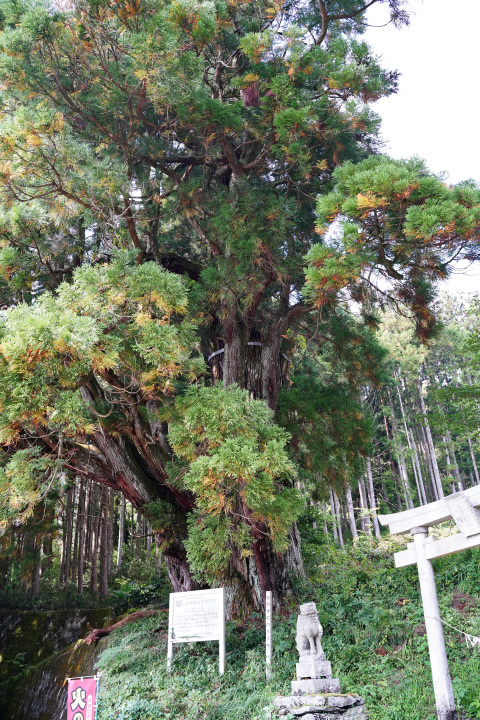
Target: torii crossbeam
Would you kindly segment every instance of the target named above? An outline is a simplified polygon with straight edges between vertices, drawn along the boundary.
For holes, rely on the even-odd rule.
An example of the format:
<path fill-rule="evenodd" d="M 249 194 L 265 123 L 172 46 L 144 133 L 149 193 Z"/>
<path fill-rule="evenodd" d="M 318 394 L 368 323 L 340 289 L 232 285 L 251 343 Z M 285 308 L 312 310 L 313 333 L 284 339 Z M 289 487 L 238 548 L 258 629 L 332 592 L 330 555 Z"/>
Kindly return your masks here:
<path fill-rule="evenodd" d="M 408 544 L 406 550 L 394 554 L 396 568 L 417 563 L 425 621 L 438 720 L 457 720 L 457 716 L 447 658 L 432 563 L 433 559 L 458 552 L 465 549 L 480 546 L 480 485 L 467 490 L 456 493 L 429 504 L 394 514 L 378 516 L 382 525 L 388 525 L 391 534 L 412 534 L 414 542 Z M 459 532 L 442 540 L 428 535 L 428 528 L 437 525 L 450 519 L 454 520 Z"/>

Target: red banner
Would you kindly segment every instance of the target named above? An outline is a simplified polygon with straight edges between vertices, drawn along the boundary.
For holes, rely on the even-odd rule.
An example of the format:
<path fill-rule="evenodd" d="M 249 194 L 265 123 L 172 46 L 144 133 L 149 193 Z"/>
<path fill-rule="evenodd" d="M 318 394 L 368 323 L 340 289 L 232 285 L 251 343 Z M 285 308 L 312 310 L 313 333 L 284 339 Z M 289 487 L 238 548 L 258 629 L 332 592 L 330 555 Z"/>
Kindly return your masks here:
<path fill-rule="evenodd" d="M 82 678 L 68 679 L 67 719 L 68 720 L 95 720 L 95 709 L 96 699 L 97 677 Z"/>

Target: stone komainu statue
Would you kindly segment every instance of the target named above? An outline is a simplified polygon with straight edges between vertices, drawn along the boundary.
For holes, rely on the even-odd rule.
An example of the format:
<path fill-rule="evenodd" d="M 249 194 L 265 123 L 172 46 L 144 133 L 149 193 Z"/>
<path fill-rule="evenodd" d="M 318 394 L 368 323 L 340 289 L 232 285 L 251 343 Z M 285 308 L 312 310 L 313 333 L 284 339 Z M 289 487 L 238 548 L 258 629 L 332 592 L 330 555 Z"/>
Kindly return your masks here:
<path fill-rule="evenodd" d="M 297 628 L 296 641 L 297 647 L 300 657 L 312 655 L 318 655 L 324 657 L 321 641 L 323 630 L 318 618 L 318 614 L 315 603 L 311 602 L 300 606 L 300 614 L 297 618 Z"/>

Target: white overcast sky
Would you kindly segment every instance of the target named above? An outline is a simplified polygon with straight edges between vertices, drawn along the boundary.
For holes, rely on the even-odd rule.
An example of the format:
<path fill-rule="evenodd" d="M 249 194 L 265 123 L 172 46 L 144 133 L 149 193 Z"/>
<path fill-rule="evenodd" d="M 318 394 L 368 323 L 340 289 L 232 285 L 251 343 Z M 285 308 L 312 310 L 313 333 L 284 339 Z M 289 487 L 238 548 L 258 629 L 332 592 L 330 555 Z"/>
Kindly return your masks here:
<path fill-rule="evenodd" d="M 455 183 L 472 178 L 480 184 L 480 142 L 479 138 L 480 110 L 479 74 L 480 46 L 480 0 L 410 0 L 411 25 L 398 30 L 391 25 L 379 28 L 368 27 L 364 37 L 377 55 L 381 56 L 383 66 L 388 69 L 398 69 L 401 74 L 398 94 L 378 101 L 373 107 L 382 116 L 382 136 L 386 143 L 384 151 L 397 159 L 416 155 L 426 160 L 429 167 L 436 174 L 445 173 L 446 182 Z M 447 282 L 449 291 L 480 291 L 480 265 L 469 269 L 466 275 L 456 275 Z M 381 6 L 373 6 L 369 12 L 368 21 L 370 25 L 381 25 L 388 21 L 388 10 Z"/>

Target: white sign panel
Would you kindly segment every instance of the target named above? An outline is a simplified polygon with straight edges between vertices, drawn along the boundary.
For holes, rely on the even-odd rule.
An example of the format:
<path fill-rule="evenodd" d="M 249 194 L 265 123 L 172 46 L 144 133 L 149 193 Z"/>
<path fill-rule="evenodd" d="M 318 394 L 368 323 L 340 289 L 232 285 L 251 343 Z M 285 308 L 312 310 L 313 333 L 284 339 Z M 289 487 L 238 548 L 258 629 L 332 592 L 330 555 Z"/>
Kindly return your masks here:
<path fill-rule="evenodd" d="M 170 593 L 168 644 L 167 667 L 170 671 L 174 643 L 194 642 L 215 640 L 219 641 L 220 673 L 223 674 L 225 653 L 225 611 L 224 588 L 177 593 Z"/>

